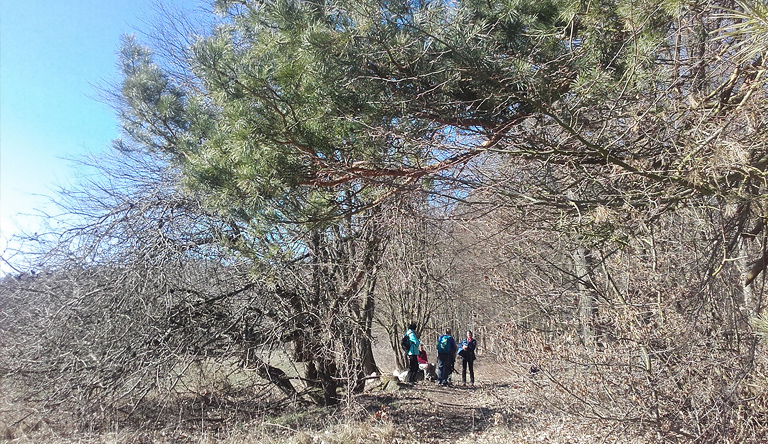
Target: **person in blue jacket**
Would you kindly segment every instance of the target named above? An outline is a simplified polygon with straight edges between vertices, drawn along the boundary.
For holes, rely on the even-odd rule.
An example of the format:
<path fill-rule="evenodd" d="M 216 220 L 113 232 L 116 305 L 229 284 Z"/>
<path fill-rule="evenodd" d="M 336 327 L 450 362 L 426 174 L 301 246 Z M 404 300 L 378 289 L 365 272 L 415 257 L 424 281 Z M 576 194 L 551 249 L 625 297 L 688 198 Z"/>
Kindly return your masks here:
<path fill-rule="evenodd" d="M 453 371 L 453 364 L 457 350 L 457 346 L 455 341 L 451 334 L 451 329 L 449 328 L 445 330 L 445 334 L 440 336 L 437 341 L 438 363 L 438 385 L 448 385 L 448 379 Z"/>
<path fill-rule="evenodd" d="M 458 354 L 463 358 L 462 367 L 462 383 L 466 384 L 467 369 L 469 369 L 470 379 L 470 384 L 474 386 L 474 371 L 473 364 L 476 358 L 476 354 L 475 353 L 477 345 L 476 341 L 472 336 L 472 332 L 467 330 L 466 337 L 459 345 L 459 349 Z"/>
<path fill-rule="evenodd" d="M 410 348 L 407 354 L 407 358 L 409 365 L 408 372 L 405 379 L 405 382 L 410 383 L 414 383 L 419 370 L 418 362 L 419 348 L 420 342 L 415 332 L 416 327 L 416 323 L 411 323 L 406 333 L 410 342 Z"/>

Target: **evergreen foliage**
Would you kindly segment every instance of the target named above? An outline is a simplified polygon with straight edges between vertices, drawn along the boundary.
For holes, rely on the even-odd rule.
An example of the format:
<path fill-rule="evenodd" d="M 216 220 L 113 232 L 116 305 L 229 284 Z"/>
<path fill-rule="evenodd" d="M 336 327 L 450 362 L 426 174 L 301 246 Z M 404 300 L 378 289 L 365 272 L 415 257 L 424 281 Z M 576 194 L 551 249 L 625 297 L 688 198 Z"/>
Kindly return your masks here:
<path fill-rule="evenodd" d="M 116 93 L 124 137 L 114 145 L 128 156 L 159 161 L 146 173 L 135 162 L 134 174 L 161 178 L 137 194 L 117 192 L 96 199 L 90 226 L 69 230 L 58 244 L 56 271 L 74 269 L 85 283 L 23 277 L 6 285 L 14 291 L 13 311 L 25 316 L 27 294 L 87 294 L 73 310 L 67 297 L 48 299 L 61 306 L 62 317 L 31 316 L 63 337 L 93 329 L 99 333 L 65 353 L 86 361 L 91 348 L 131 322 L 99 324 L 97 315 L 78 318 L 80 310 L 138 310 L 145 304 L 148 329 L 136 331 L 152 364 L 128 363 L 112 374 L 106 357 L 93 366 L 105 370 L 89 384 L 77 385 L 92 368 L 39 357 L 18 346 L 10 355 L 45 364 L 85 400 L 106 392 L 119 401 L 174 387 L 143 377 L 213 357 L 252 370 L 291 400 L 329 405 L 351 397 L 377 368 L 372 352 L 374 322 L 381 324 L 394 351 L 407 323 L 417 322 L 419 332 L 468 328 L 479 330 L 481 341 L 497 339 L 510 367 L 522 362 L 553 383 L 561 397 L 550 402 L 572 414 L 629 424 L 668 441 L 718 442 L 764 438 L 765 395 L 758 389 L 765 356 L 757 339 L 766 326 L 763 297 L 768 238 L 765 233 L 767 182 L 765 43 L 768 15 L 763 1 L 729 0 L 486 1 L 482 0 L 215 0 L 215 16 L 201 32 L 152 48 L 126 36 L 119 56 L 123 79 Z M 301 376 L 293 379 L 269 360 L 273 353 L 285 358 Z M 57 338 L 39 337 L 35 349 L 54 350 Z M 30 336 L 21 324 L 13 324 L 14 338 Z M 140 286 L 130 305 L 121 297 Z"/>

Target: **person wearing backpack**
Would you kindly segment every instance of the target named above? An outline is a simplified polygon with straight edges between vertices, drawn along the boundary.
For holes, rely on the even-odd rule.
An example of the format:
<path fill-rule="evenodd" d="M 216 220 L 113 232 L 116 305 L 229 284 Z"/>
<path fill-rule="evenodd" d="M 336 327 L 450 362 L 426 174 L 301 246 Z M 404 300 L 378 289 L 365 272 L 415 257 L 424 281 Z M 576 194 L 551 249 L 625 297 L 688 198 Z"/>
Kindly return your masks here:
<path fill-rule="evenodd" d="M 405 350 L 406 342 L 405 338 L 407 338 L 409 346 L 407 351 L 406 358 L 409 364 L 408 372 L 405 378 L 405 383 L 414 383 L 419 370 L 418 359 L 420 342 L 415 332 L 416 327 L 416 323 L 411 323 L 401 342 L 401 344 Z"/>
<path fill-rule="evenodd" d="M 472 336 L 472 332 L 467 330 L 466 337 L 459 345 L 459 356 L 463 357 L 462 368 L 462 381 L 465 386 L 466 382 L 467 369 L 469 368 L 470 380 L 470 384 L 474 386 L 474 370 L 473 365 L 477 355 L 475 353 L 477 345 L 476 341 Z"/>
<path fill-rule="evenodd" d="M 448 379 L 453 371 L 454 356 L 457 350 L 457 346 L 455 341 L 451 334 L 451 329 L 447 328 L 444 335 L 440 336 L 437 341 L 438 363 L 438 385 L 448 385 Z"/>

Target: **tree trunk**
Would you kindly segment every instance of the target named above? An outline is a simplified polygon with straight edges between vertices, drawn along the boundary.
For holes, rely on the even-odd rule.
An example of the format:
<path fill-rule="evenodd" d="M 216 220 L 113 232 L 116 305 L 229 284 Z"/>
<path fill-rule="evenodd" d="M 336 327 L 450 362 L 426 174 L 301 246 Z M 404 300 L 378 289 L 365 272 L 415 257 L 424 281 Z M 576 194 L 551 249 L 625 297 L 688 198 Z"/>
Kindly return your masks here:
<path fill-rule="evenodd" d="M 298 394 L 295 388 L 292 384 L 287 374 L 282 370 L 268 364 L 256 355 L 256 349 L 250 348 L 246 354 L 246 358 L 243 363 L 243 367 L 253 369 L 262 378 L 272 383 L 290 399 L 296 399 Z"/>
<path fill-rule="evenodd" d="M 749 245 L 750 239 L 746 237 L 742 236 L 739 241 L 739 264 L 742 270 L 751 270 L 743 274 L 742 282 L 743 304 L 743 308 L 748 317 L 754 316 L 756 313 L 755 308 L 755 302 L 753 281 L 757 274 L 752 276 L 753 272 L 750 268 L 749 263 L 750 254 Z M 764 264 L 764 260 L 760 259 L 759 264 Z"/>
<path fill-rule="evenodd" d="M 375 276 L 374 270 L 373 277 L 366 287 L 366 301 L 363 312 L 363 317 L 362 321 L 364 328 L 360 346 L 361 372 L 357 375 L 353 390 L 357 393 L 362 392 L 365 386 L 365 378 L 366 376 L 379 371 L 375 361 L 372 349 L 372 326 L 374 315 L 374 298 Z"/>
<path fill-rule="evenodd" d="M 743 309 L 746 315 L 750 318 L 759 314 L 761 302 L 755 293 L 754 281 L 761 273 L 765 271 L 768 260 L 768 251 L 765 247 L 764 242 L 765 237 L 764 232 L 764 223 L 762 217 L 750 231 L 743 230 L 746 223 L 741 223 L 739 228 L 738 249 L 739 265 L 743 271 L 742 278 Z M 750 259 L 754 257 L 754 249 L 750 249 L 750 243 L 756 242 L 761 247 L 762 251 L 759 259 L 755 262 L 750 263 Z M 761 242 L 757 239 L 764 240 Z"/>
<path fill-rule="evenodd" d="M 579 313 L 582 341 L 586 347 L 594 347 L 596 332 L 594 326 L 594 319 L 597 312 L 595 292 L 591 278 L 592 262 L 591 253 L 585 246 L 579 246 L 573 254 L 574 265 L 574 269 L 577 280 L 577 287 L 579 294 Z"/>

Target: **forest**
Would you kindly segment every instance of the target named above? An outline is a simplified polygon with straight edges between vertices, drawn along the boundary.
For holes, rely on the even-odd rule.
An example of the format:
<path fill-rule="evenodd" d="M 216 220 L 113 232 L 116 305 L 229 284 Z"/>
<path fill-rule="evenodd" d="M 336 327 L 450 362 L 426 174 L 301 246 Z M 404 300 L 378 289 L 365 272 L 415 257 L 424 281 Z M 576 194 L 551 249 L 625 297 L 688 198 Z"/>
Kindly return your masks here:
<path fill-rule="evenodd" d="M 216 0 L 195 16 L 167 8 L 151 33 L 125 36 L 119 52 L 120 82 L 103 92 L 120 122 L 121 135 L 108 152 L 78 161 L 94 173 L 56 197 L 62 212 L 50 218 L 49 230 L 28 235 L 0 290 L 0 439 L 31 443 L 42 424 L 59 436 L 176 424 L 225 410 L 219 430 L 294 412 L 345 412 L 350 425 L 361 419 L 358 402 L 382 376 L 406 365 L 398 341 L 412 321 L 427 344 L 447 328 L 475 331 L 483 361 L 493 361 L 530 398 L 567 421 L 598 423 L 600 442 L 758 443 L 768 441 L 768 397 L 765 302 L 768 255 L 768 83 L 768 4 L 762 0 L 503 0 Z M 386 436 L 322 442 L 421 442 L 393 432 Z M 275 432 L 274 442 L 321 442 L 309 436 L 305 441 Z M 155 435 L 146 442 L 205 442 L 190 438 L 164 441 Z M 499 442 L 529 442 L 510 433 Z"/>

